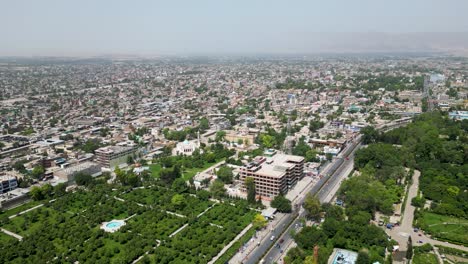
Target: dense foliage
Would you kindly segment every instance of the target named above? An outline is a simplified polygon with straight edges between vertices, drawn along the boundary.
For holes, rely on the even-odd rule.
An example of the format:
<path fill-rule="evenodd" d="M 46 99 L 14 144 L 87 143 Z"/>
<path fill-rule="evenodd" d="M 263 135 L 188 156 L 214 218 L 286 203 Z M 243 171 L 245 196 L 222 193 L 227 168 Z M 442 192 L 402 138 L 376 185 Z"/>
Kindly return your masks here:
<path fill-rule="evenodd" d="M 370 218 L 370 214 L 361 211 L 356 215 L 346 220 L 342 208 L 332 205 L 326 204 L 321 207 L 327 217 L 320 227 L 312 226 L 305 227 L 298 233 L 294 237 L 298 247 L 290 250 L 284 260 L 285 262 L 290 264 L 303 263 L 307 256 L 311 256 L 315 245 L 319 245 L 319 254 L 318 263 L 327 263 L 329 256 L 334 248 L 344 248 L 356 251 L 366 248 L 369 250 L 369 258 L 371 262 L 380 261 L 382 264 L 385 254 L 385 248 L 388 243 L 386 234 L 382 229 L 369 223 Z"/>

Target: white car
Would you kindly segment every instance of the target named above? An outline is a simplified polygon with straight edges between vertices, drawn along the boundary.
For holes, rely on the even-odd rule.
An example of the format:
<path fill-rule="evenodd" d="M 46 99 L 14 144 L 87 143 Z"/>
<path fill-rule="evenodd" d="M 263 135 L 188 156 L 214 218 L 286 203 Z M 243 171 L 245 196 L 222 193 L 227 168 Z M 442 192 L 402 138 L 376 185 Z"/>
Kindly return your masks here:
<path fill-rule="evenodd" d="M 273 234 L 270 239 L 272 242 L 275 238 L 275 236 Z"/>

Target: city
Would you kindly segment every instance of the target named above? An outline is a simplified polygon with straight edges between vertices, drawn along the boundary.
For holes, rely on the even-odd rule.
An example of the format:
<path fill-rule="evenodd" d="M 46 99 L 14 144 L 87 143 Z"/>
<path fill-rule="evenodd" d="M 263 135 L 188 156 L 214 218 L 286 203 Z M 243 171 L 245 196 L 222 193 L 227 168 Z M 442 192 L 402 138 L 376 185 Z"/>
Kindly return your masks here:
<path fill-rule="evenodd" d="M 22 50 L 12 53 L 0 44 L 0 253 L 0 263 L 208 263 L 212 264 L 299 263 L 357 264 L 376 263 L 466 263 L 468 259 L 468 58 L 462 51 L 370 50 L 366 52 L 304 52 L 249 55 L 221 54 L 201 55 L 85 55 L 22 55 Z"/>

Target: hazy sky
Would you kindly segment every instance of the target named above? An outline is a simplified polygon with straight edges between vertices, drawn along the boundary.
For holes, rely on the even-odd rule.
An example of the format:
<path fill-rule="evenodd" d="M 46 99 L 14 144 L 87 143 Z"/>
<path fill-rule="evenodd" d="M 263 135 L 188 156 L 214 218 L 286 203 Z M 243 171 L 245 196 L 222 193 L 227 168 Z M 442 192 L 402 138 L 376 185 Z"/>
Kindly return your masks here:
<path fill-rule="evenodd" d="M 164 1 L 150 0 L 28 0 L 0 0 L 0 55 L 63 55 L 130 54 L 263 53 L 295 53 L 329 51 L 345 49 L 354 45 L 365 45 L 378 39 L 378 45 L 383 45 L 388 37 L 395 34 L 421 32 L 468 32 L 468 1 L 462 0 L 323 0 L 319 1 L 311 0 L 298 1 L 290 0 L 277 1 L 273 0 L 168 0 Z M 400 37 L 401 41 L 412 42 L 406 37 Z M 351 44 L 334 45 L 343 41 Z M 360 40 L 356 36 L 367 36 Z"/>

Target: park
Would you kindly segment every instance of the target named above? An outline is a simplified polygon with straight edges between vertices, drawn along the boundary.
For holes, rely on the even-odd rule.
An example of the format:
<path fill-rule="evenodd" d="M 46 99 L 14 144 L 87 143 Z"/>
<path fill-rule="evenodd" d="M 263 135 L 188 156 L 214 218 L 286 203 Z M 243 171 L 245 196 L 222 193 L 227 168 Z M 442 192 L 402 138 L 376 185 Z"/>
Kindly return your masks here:
<path fill-rule="evenodd" d="M 251 223 L 256 213 L 245 201 L 235 200 L 218 201 L 209 199 L 206 195 L 199 195 L 194 191 L 182 193 L 177 193 L 164 186 L 153 185 L 133 188 L 103 184 L 99 184 L 86 188 L 80 188 L 59 198 L 48 201 L 44 201 L 43 205 L 23 214 L 17 213 L 32 207 L 27 204 L 15 209 L 13 214 L 8 211 L 0 215 L 1 227 L 22 237 L 21 241 L 3 233 L 0 236 L 0 246 L 5 254 L 0 255 L 0 263 L 37 263 L 45 261 L 92 263 L 130 263 L 136 260 L 157 263 L 208 263 L 214 257 L 245 228 Z M 113 232 L 107 232 L 99 228 L 101 224 L 115 219 L 126 223 Z"/>

